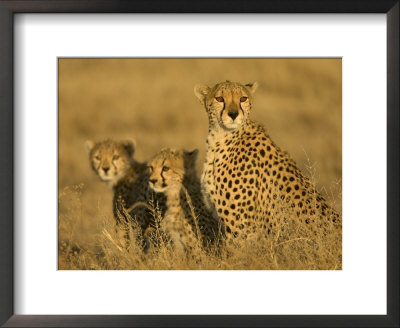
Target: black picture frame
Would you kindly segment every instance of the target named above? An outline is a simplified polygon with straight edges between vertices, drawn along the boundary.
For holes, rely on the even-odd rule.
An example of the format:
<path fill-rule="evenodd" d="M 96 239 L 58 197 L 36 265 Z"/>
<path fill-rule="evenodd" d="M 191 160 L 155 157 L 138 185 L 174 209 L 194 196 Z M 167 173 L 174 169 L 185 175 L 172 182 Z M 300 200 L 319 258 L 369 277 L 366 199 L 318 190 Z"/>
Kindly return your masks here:
<path fill-rule="evenodd" d="M 66 0 L 10 1 L 0 0 L 0 195 L 0 323 L 6 327 L 158 327 L 166 326 L 185 327 L 310 327 L 399 327 L 399 162 L 399 1 L 393 0 L 238 0 L 203 0 L 199 1 L 171 0 L 98 0 L 88 1 Z M 387 315 L 305 315 L 283 316 L 279 315 L 231 316 L 222 315 L 204 316 L 171 315 L 147 316 L 134 315 L 130 316 L 46 315 L 14 315 L 13 225 L 14 201 L 14 136 L 13 87 L 13 22 L 15 13 L 385 13 L 387 17 Z"/>

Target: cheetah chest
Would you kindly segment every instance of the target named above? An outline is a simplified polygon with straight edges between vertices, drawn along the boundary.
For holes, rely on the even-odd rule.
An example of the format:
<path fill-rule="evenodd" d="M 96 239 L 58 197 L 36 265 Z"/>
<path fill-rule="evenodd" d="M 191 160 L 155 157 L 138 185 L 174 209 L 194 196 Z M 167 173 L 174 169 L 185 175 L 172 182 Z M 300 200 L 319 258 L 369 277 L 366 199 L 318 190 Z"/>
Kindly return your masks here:
<path fill-rule="evenodd" d="M 174 245 L 179 248 L 186 249 L 195 241 L 195 236 L 194 232 L 185 212 L 180 203 L 180 198 L 174 194 L 174 196 L 168 195 L 167 202 L 167 210 L 161 224 L 162 229 L 169 235 Z"/>
<path fill-rule="evenodd" d="M 256 149 L 242 144 L 241 140 L 230 139 L 226 138 L 208 149 L 206 161 L 202 179 L 203 191 L 214 205 L 217 213 L 223 221 L 226 227 L 226 232 L 235 236 L 242 230 L 250 226 L 250 222 L 255 218 L 258 205 L 259 182 L 258 178 L 260 174 L 255 156 Z"/>

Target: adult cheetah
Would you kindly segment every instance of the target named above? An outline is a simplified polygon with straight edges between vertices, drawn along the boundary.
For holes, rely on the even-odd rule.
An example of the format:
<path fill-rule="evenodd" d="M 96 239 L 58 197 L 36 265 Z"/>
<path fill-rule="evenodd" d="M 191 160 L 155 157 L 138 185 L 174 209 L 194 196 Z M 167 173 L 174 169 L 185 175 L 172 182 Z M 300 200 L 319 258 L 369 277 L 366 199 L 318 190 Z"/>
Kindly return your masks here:
<path fill-rule="evenodd" d="M 142 247 L 145 247 L 143 235 L 149 225 L 154 224 L 154 214 L 144 206 L 138 206 L 133 209 L 131 207 L 139 202 L 148 204 L 151 202 L 160 208 L 161 213 L 165 208 L 165 195 L 154 193 L 148 186 L 148 182 L 149 176 L 147 168 L 147 163 L 139 163 L 133 157 L 135 149 L 135 145 L 134 141 L 117 141 L 109 140 L 101 141 L 96 143 L 92 141 L 88 140 L 85 144 L 89 157 L 92 169 L 102 181 L 107 183 L 112 188 L 114 193 L 113 202 L 113 212 L 116 223 L 117 233 L 126 239 L 126 245 L 129 249 L 129 231 L 132 226 Z"/>
<path fill-rule="evenodd" d="M 148 166 L 151 174 L 149 180 L 150 187 L 157 192 L 165 194 L 167 199 L 166 203 L 167 209 L 160 225 L 161 229 L 169 237 L 167 237 L 176 250 L 189 253 L 201 247 L 206 251 L 213 247 L 218 248 L 220 242 L 224 233 L 222 224 L 218 216 L 204 205 L 200 187 L 200 181 L 196 174 L 195 165 L 198 154 L 198 149 L 191 152 L 168 148 L 164 148 L 149 162 Z"/>
<path fill-rule="evenodd" d="M 278 237 L 281 231 L 291 223 L 298 229 L 304 227 L 310 234 L 335 235 L 335 239 L 341 240 L 341 218 L 316 190 L 308 178 L 304 176 L 290 156 L 274 143 L 261 125 L 248 118 L 252 108 L 252 97 L 257 87 L 257 83 L 243 85 L 239 83 L 227 81 L 218 84 L 211 88 L 202 84 L 196 85 L 194 89 L 195 94 L 205 108 L 208 116 L 209 126 L 206 144 L 206 157 L 201 180 L 203 196 L 209 208 L 215 208 L 226 227 L 227 239 L 233 240 L 258 235 Z"/>

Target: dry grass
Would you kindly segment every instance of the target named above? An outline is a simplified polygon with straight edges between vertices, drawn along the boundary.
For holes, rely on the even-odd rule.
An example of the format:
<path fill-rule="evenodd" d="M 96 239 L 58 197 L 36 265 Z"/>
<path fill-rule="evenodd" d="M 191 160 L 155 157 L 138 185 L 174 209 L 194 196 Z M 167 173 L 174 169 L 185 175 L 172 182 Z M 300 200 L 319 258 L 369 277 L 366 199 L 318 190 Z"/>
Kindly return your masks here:
<path fill-rule="evenodd" d="M 256 91 L 253 118 L 263 123 L 276 143 L 291 154 L 305 174 L 311 178 L 321 193 L 341 212 L 341 61 L 336 59 L 110 59 L 61 59 L 59 66 L 59 269 L 341 269 L 341 263 L 334 254 L 341 246 L 341 240 L 337 238 L 328 241 L 329 247 L 321 247 L 328 242 L 319 235 L 311 241 L 307 231 L 300 231 L 295 223 L 276 239 L 268 240 L 261 238 L 255 242 L 229 246 L 220 254 L 206 254 L 200 251 L 195 260 L 180 257 L 166 246 L 145 256 L 133 244 L 127 252 L 114 232 L 114 220 L 111 209 L 112 193 L 91 171 L 83 145 L 86 139 L 102 140 L 109 137 L 114 139 L 135 138 L 137 142 L 136 160 L 144 161 L 164 147 L 199 149 L 198 174 L 202 168 L 208 124 L 206 114 L 193 94 L 193 86 L 200 81 L 211 85 L 227 79 L 244 83 L 257 80 L 261 87 Z"/>
<path fill-rule="evenodd" d="M 197 270 L 254 269 L 294 269 L 298 270 L 311 269 L 341 269 L 341 236 L 334 235 L 330 236 L 314 235 L 305 225 L 296 220 L 287 222 L 284 230 L 279 232 L 268 240 L 261 234 L 253 236 L 250 240 L 242 241 L 238 240 L 234 243 L 226 243 L 223 248 L 213 247 L 207 252 L 201 249 L 201 240 L 195 252 L 185 256 L 165 242 L 164 234 L 156 228 L 152 230 L 152 239 L 157 238 L 157 248 L 152 247 L 145 255 L 134 242 L 130 244 L 130 248 L 126 249 L 124 242 L 115 231 L 114 218 L 110 217 L 102 217 L 97 230 L 86 237 L 83 242 L 79 241 L 79 233 L 84 229 L 81 208 L 81 186 L 76 186 L 72 189 L 67 188 L 60 195 L 60 202 L 65 203 L 64 197 L 73 200 L 70 215 L 60 216 L 59 225 L 60 238 L 59 251 L 59 269 L 119 270 L 130 269 L 182 270 L 187 269 Z M 162 220 L 161 213 L 153 206 L 153 210 L 157 222 Z M 135 230 L 130 229 L 130 240 L 136 240 Z M 195 210 L 192 206 L 192 211 L 194 216 Z"/>

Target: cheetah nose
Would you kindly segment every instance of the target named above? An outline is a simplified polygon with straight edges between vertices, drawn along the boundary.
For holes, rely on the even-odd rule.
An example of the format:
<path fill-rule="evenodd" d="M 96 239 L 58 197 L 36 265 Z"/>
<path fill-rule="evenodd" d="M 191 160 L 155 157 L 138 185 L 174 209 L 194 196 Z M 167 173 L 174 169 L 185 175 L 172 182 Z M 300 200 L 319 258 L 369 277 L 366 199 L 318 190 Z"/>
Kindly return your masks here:
<path fill-rule="evenodd" d="M 150 181 L 153 185 L 158 181 L 156 179 L 150 179 Z"/>
<path fill-rule="evenodd" d="M 110 168 L 108 167 L 103 167 L 103 170 L 107 175 L 107 171 L 108 172 Z"/>
<path fill-rule="evenodd" d="M 228 112 L 228 116 L 232 118 L 232 120 L 236 120 L 234 119 L 238 116 L 238 112 L 234 111 L 236 112 Z"/>

